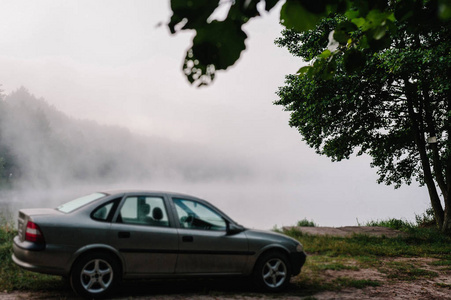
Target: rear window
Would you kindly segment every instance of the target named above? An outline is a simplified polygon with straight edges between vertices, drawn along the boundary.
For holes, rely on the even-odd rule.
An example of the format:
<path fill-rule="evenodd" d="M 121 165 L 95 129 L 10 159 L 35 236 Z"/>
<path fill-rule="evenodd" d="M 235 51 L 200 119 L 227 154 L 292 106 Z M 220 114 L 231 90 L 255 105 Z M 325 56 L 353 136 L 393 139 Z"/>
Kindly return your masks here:
<path fill-rule="evenodd" d="M 73 200 L 57 207 L 57 211 L 58 210 L 65 213 L 69 213 L 83 206 L 96 200 L 106 196 L 106 194 L 102 193 L 92 193 L 94 194 L 87 195 Z"/>

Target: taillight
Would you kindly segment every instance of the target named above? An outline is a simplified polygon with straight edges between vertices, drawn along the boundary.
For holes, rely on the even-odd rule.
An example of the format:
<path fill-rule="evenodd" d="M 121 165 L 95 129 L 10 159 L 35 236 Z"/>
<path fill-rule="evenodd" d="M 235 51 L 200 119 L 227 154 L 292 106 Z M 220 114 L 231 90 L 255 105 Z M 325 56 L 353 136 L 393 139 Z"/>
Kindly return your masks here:
<path fill-rule="evenodd" d="M 38 225 L 31 221 L 28 221 L 25 234 L 25 240 L 36 243 L 45 243 L 44 237 L 41 230 Z"/>

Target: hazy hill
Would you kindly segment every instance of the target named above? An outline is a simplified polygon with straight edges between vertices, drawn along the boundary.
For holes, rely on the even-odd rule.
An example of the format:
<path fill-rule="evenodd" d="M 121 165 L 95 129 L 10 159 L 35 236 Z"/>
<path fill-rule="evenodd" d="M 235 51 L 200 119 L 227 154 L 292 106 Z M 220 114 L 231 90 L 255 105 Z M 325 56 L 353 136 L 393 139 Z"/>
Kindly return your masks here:
<path fill-rule="evenodd" d="M 23 87 L 0 100 L 0 157 L 4 163 L 0 166 L 2 181 L 13 185 L 24 184 L 31 186 L 55 186 L 67 184 L 90 182 L 107 183 L 125 181 L 147 181 L 156 178 L 180 178 L 188 181 L 224 179 L 246 176 L 249 171 L 245 164 L 236 157 L 225 156 L 208 145 L 206 141 L 196 144 L 181 143 L 162 138 L 135 135 L 125 128 L 101 125 L 91 120 L 76 119 L 68 116 L 48 104 L 43 98 L 38 99 Z"/>

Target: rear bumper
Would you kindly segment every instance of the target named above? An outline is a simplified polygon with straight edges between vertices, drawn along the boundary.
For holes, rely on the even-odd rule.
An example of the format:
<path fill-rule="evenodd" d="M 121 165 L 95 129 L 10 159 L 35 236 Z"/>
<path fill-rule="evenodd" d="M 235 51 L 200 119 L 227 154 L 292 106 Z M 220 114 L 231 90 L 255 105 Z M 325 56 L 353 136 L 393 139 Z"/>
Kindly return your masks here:
<path fill-rule="evenodd" d="M 21 242 L 18 236 L 16 236 L 13 241 L 13 252 L 12 259 L 15 264 L 27 270 L 35 272 L 56 275 L 66 275 L 67 272 L 64 268 L 65 264 L 64 263 L 65 259 L 61 257 L 61 254 L 55 255 L 56 253 L 44 245 L 39 245 L 29 242 Z"/>
<path fill-rule="evenodd" d="M 292 275 L 295 276 L 299 274 L 303 265 L 305 264 L 306 258 L 306 253 L 304 252 L 295 252 L 297 253 L 292 253 L 290 254 L 290 258 L 292 269 Z"/>

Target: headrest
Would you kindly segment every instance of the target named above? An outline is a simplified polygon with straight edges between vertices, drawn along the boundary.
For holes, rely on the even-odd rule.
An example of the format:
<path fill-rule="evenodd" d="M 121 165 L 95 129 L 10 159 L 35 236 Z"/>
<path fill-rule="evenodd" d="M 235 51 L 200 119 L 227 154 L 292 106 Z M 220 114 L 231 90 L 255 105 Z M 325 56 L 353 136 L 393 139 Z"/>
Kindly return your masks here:
<path fill-rule="evenodd" d="M 163 218 L 163 213 L 161 209 L 162 208 L 157 207 L 153 209 L 153 217 L 154 219 L 159 221 L 160 220 Z"/>

